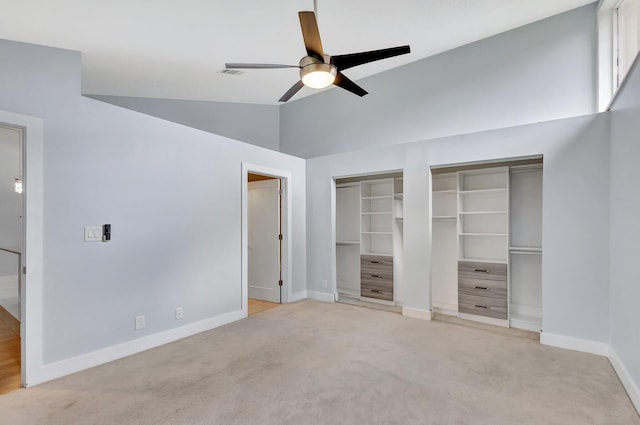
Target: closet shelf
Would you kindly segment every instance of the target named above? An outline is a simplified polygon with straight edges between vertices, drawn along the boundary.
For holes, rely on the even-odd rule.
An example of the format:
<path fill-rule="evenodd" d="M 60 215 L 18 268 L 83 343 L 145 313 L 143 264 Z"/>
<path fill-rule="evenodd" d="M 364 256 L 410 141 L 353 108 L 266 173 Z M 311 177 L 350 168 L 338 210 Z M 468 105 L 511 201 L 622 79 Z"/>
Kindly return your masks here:
<path fill-rule="evenodd" d="M 403 193 L 395 193 L 394 196 L 394 198 L 399 200 L 403 199 Z"/>
<path fill-rule="evenodd" d="M 336 245 L 347 246 L 359 246 L 361 242 L 357 241 L 336 241 Z"/>
<path fill-rule="evenodd" d="M 505 237 L 508 235 L 505 233 L 460 233 L 461 236 L 492 236 L 501 237 Z"/>
<path fill-rule="evenodd" d="M 469 194 L 492 193 L 499 193 L 501 192 L 506 193 L 508 189 L 506 188 L 491 188 L 493 189 L 488 189 L 468 190 L 462 190 L 457 193 L 464 195 Z"/>
<path fill-rule="evenodd" d="M 459 258 L 459 261 L 469 262 L 490 263 L 494 263 L 507 264 L 508 262 L 506 259 L 502 258 L 471 258 L 461 257 L 463 258 Z"/>
<path fill-rule="evenodd" d="M 507 214 L 507 211 L 460 211 L 459 214 L 462 215 L 481 215 L 500 214 Z"/>
<path fill-rule="evenodd" d="M 542 254 L 542 248 L 540 247 L 530 247 L 510 246 L 508 251 L 512 254 L 528 254 L 537 255 Z"/>
<path fill-rule="evenodd" d="M 453 215 L 454 216 L 434 216 L 431 218 L 435 221 L 450 221 L 454 222 L 457 221 L 457 217 Z"/>
<path fill-rule="evenodd" d="M 439 194 L 451 193 L 455 193 L 458 191 L 455 189 L 447 189 L 443 190 L 434 190 L 433 193 L 436 194 L 441 193 Z"/>
<path fill-rule="evenodd" d="M 360 214 L 365 215 L 388 215 L 392 214 L 392 211 L 384 211 L 382 212 L 363 212 Z"/>
<path fill-rule="evenodd" d="M 367 200 L 384 199 L 391 199 L 394 197 L 391 195 L 386 195 L 384 196 L 369 196 L 361 197 L 362 200 Z"/>
<path fill-rule="evenodd" d="M 391 235 L 394 233 L 392 232 L 371 232 L 363 231 L 362 234 L 377 235 Z"/>

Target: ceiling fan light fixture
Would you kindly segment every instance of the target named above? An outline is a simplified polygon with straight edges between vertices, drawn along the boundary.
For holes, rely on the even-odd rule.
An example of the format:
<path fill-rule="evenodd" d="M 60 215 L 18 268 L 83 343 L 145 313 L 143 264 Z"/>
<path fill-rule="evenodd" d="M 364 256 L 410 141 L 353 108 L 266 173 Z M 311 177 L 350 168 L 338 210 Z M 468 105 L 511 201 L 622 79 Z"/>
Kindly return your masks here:
<path fill-rule="evenodd" d="M 312 63 L 301 68 L 300 72 L 302 81 L 306 86 L 317 89 L 325 88 L 332 84 L 335 80 L 337 70 L 334 65 L 325 63 Z"/>

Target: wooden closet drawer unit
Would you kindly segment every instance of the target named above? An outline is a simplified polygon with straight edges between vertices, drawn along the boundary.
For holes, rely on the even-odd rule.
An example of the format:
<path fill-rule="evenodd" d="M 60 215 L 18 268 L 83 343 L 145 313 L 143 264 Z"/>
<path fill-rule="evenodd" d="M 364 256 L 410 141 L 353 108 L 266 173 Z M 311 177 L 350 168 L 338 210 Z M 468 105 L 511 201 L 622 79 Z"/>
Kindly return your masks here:
<path fill-rule="evenodd" d="M 364 268 L 371 269 L 369 268 L 392 270 L 393 266 L 393 257 L 389 256 L 379 256 L 365 255 L 361 255 L 361 269 Z"/>
<path fill-rule="evenodd" d="M 458 308 L 460 313 L 464 313 L 478 315 L 500 319 L 507 319 L 507 303 L 506 299 L 502 300 L 488 297 L 482 297 L 471 295 L 459 294 L 459 304 Z"/>
<path fill-rule="evenodd" d="M 507 278 L 507 265 L 503 263 L 490 263 L 478 262 L 458 261 L 458 274 L 459 278 L 467 278 L 487 280 L 500 281 L 506 282 Z"/>
<path fill-rule="evenodd" d="M 384 300 L 393 301 L 393 285 L 389 284 L 380 283 L 374 282 L 367 282 L 363 281 L 361 284 L 361 296 L 366 297 Z"/>
<path fill-rule="evenodd" d="M 488 280 L 464 277 L 459 277 L 459 284 L 458 289 L 460 294 L 464 294 L 507 300 L 507 282 L 500 280 Z"/>

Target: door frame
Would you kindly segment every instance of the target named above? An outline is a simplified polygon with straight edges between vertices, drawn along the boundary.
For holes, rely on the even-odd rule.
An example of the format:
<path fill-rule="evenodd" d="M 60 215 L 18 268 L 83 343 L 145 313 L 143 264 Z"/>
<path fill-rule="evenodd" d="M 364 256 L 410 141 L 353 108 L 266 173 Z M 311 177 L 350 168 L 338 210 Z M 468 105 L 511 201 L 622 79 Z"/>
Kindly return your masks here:
<path fill-rule="evenodd" d="M 22 265 L 29 273 L 19 270 L 21 277 L 20 321 L 21 351 L 21 385 L 25 387 L 42 382 L 43 334 L 42 324 L 43 320 L 43 121 L 37 118 L 0 110 L 0 125 L 22 130 L 23 192 Z"/>
<path fill-rule="evenodd" d="M 292 269 L 292 239 L 290 233 L 293 228 L 292 223 L 292 172 L 276 169 L 260 165 L 242 162 L 241 167 L 241 309 L 244 317 L 248 317 L 248 174 L 253 173 L 273 177 L 281 180 L 281 188 L 284 192 L 281 209 L 282 217 L 281 231 L 283 235 L 282 246 L 282 278 L 283 282 L 282 297 L 282 304 L 287 303 L 293 299 L 291 279 L 293 274 Z"/>

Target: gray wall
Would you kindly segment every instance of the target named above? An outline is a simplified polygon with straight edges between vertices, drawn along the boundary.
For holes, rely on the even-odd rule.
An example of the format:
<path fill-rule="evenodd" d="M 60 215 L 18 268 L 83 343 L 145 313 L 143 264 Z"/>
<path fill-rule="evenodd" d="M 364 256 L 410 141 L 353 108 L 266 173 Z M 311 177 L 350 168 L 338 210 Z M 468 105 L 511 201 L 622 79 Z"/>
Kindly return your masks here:
<path fill-rule="evenodd" d="M 377 146 L 395 144 L 582 115 L 596 112 L 596 29 L 595 4 L 592 4 L 368 78 L 358 81 L 370 94 L 362 98 L 336 88 L 289 103 L 281 107 L 281 151 L 305 158 Z"/>
<path fill-rule="evenodd" d="M 638 272 L 638 259 L 640 255 L 640 193 L 638 186 L 640 179 L 640 168 L 637 163 L 640 158 L 640 97 L 640 67 L 637 62 L 635 68 L 628 74 L 626 82 L 617 97 L 612 109 L 611 128 L 611 195 L 610 199 L 611 229 L 611 250 L 610 254 L 611 284 L 611 344 L 612 352 L 626 369 L 635 386 L 635 403 L 640 409 L 640 372 L 640 320 L 638 304 L 640 300 L 640 278 Z"/>
<path fill-rule="evenodd" d="M 279 130 L 279 107 L 274 105 L 262 105 L 216 102 L 181 100 L 141 98 L 116 96 L 91 95 L 90 97 L 147 114 L 195 128 L 273 150 L 278 151 L 280 135 Z"/>
<path fill-rule="evenodd" d="M 19 176 L 20 170 L 19 163 L 20 157 L 21 135 L 19 131 L 0 125 L 0 247 L 20 248 L 22 239 L 22 195 L 14 192 L 14 179 Z M 19 264 L 17 255 L 0 250 L 0 276 L 14 276 L 18 275 Z"/>
<path fill-rule="evenodd" d="M 607 343 L 609 339 L 608 283 L 609 211 L 607 201 L 609 196 L 608 151 L 609 118 L 607 114 L 574 118 L 380 148 L 307 159 L 307 204 L 308 218 L 307 235 L 309 260 L 307 278 L 309 290 L 323 292 L 321 280 L 335 281 L 334 252 L 332 233 L 334 229 L 331 178 L 400 169 L 404 169 L 404 233 L 402 299 L 405 307 L 430 309 L 430 215 L 429 192 L 430 166 L 464 162 L 481 161 L 544 154 L 543 219 L 543 327 L 545 333 Z"/>
<path fill-rule="evenodd" d="M 41 118 L 44 123 L 44 206 L 43 363 L 47 364 L 240 310 L 241 306 L 241 167 L 242 161 L 292 172 L 293 219 L 293 292 L 306 291 L 305 188 L 305 160 L 232 140 L 80 96 L 80 53 L 0 40 L 0 109 Z M 83 243 L 83 226 L 112 223 L 112 241 L 108 243 Z M 146 329 L 135 332 L 134 316 L 146 314 Z M 174 321 L 174 309 L 179 306 L 184 308 L 184 320 Z"/>

